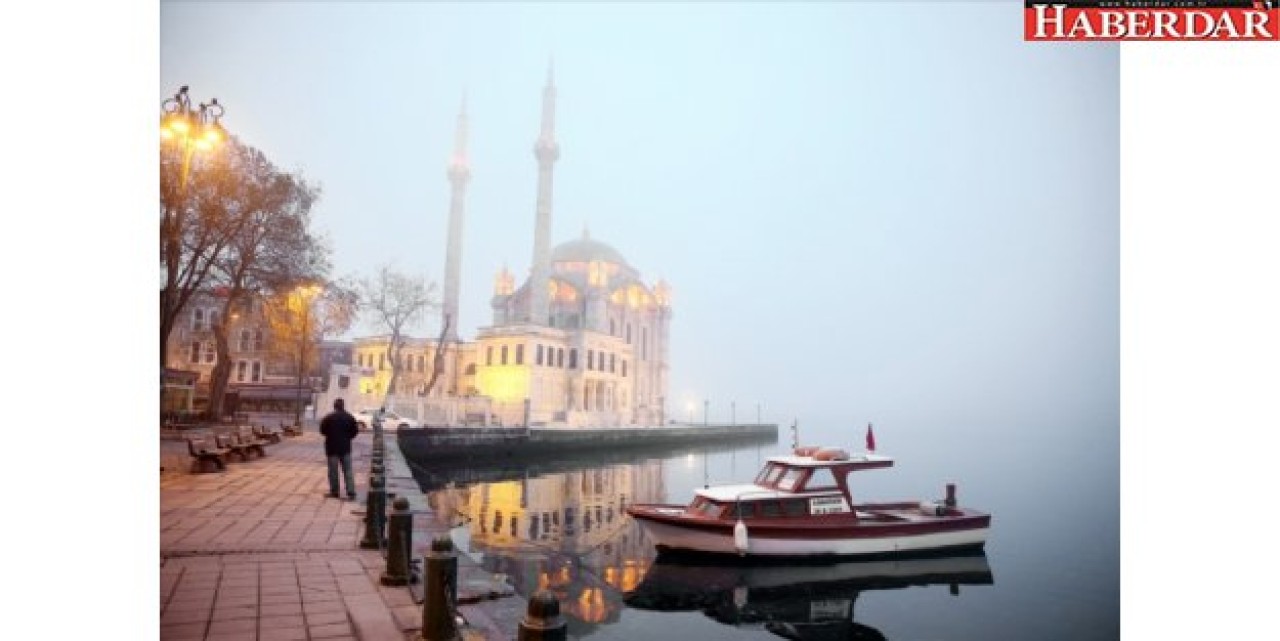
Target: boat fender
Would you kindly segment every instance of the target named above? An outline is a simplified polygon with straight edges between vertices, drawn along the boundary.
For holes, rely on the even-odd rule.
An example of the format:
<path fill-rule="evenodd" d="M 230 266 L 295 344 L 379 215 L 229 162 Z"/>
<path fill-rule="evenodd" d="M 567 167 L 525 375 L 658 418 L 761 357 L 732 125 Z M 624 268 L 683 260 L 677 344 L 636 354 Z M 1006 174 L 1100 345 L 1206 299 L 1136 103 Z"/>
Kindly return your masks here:
<path fill-rule="evenodd" d="M 942 503 L 925 501 L 920 503 L 919 507 L 922 514 L 930 516 L 945 516 L 947 512 L 947 507 Z"/>
<path fill-rule="evenodd" d="M 735 548 L 740 555 L 745 555 L 749 548 L 749 540 L 747 527 L 743 521 L 739 519 L 734 527 L 734 542 Z"/>
<path fill-rule="evenodd" d="M 811 457 L 821 448 L 814 446 L 801 446 L 794 449 L 794 455 L 802 457 Z"/>

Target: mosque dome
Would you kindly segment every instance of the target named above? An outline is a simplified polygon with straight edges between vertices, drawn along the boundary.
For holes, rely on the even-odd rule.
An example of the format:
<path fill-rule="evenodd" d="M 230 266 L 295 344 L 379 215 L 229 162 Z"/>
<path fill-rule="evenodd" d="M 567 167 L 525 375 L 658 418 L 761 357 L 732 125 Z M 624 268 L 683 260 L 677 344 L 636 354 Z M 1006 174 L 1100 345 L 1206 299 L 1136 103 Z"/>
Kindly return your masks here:
<path fill-rule="evenodd" d="M 585 230 L 581 238 L 557 245 L 551 252 L 551 262 L 555 263 L 568 262 L 580 262 L 589 263 L 595 261 L 612 263 L 622 266 L 628 266 L 624 257 L 613 247 L 605 243 L 592 239 Z"/>

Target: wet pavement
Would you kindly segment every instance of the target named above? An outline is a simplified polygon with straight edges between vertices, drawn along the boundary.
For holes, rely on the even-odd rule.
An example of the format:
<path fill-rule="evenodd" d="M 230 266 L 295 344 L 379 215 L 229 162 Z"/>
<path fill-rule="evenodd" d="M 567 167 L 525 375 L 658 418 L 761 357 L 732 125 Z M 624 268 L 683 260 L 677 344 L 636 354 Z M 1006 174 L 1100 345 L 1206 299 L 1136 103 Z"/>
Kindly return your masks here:
<path fill-rule="evenodd" d="M 160 638 L 165 641 L 212 640 L 264 641 L 326 639 L 393 640 L 418 639 L 422 621 L 421 586 L 383 586 L 379 580 L 386 567 L 384 551 L 359 548 L 364 532 L 364 500 L 369 479 L 371 436 L 365 432 L 353 443 L 353 463 L 357 479 L 358 501 L 329 498 L 322 438 L 311 428 L 303 434 L 266 447 L 266 457 L 230 464 L 225 472 L 192 474 L 184 440 L 162 440 L 160 499 Z M 458 612 L 464 621 L 464 639 L 514 639 L 526 605 L 502 576 L 484 572 L 464 554 L 459 554 Z M 388 492 L 408 499 L 414 515 L 413 557 L 421 560 L 433 537 L 448 533 L 428 515 L 431 509 L 396 446 L 394 433 L 387 433 L 385 463 Z"/>

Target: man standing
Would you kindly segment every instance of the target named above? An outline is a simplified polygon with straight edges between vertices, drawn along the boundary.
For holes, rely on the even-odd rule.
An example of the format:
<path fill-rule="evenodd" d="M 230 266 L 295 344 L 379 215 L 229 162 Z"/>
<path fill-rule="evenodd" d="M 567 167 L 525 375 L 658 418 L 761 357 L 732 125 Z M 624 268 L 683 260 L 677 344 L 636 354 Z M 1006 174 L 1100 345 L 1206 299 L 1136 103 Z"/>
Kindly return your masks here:
<path fill-rule="evenodd" d="M 323 418 L 320 425 L 320 432 L 325 436 L 325 452 L 327 459 L 329 487 L 328 498 L 339 498 L 339 489 L 338 468 L 340 464 L 348 498 L 356 499 L 355 484 L 352 471 L 351 442 L 358 434 L 358 428 L 355 418 L 344 410 L 344 400 L 338 397 L 333 404 L 334 410 Z"/>

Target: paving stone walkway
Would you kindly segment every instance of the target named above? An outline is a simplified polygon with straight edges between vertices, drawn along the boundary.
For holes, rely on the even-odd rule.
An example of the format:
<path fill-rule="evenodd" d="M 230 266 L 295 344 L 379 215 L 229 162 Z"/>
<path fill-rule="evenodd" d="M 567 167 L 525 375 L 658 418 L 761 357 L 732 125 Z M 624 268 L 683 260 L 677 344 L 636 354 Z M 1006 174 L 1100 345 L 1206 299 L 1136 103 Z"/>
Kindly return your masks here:
<path fill-rule="evenodd" d="M 269 446 L 265 458 L 229 464 L 226 472 L 199 474 L 175 473 L 171 469 L 161 476 L 160 589 L 160 638 L 165 641 L 216 640 L 254 641 L 340 639 L 368 641 L 400 641 L 416 638 L 421 625 L 421 606 L 415 604 L 409 588 L 381 586 L 379 579 L 386 566 L 382 552 L 358 548 L 364 532 L 362 503 L 325 497 L 328 487 L 321 436 L 311 431 Z M 523 601 L 498 585 L 491 591 L 507 598 L 460 608 L 469 625 L 466 636 L 478 639 L 514 639 Z M 394 434 L 387 434 L 388 489 L 409 498 L 415 512 L 429 511 L 394 443 Z M 360 499 L 365 497 L 372 438 L 364 432 L 353 444 L 353 460 Z M 495 581 L 463 557 L 459 565 L 460 598 L 468 586 L 488 585 Z M 434 534 L 430 518 L 415 519 L 414 553 L 419 557 Z"/>

